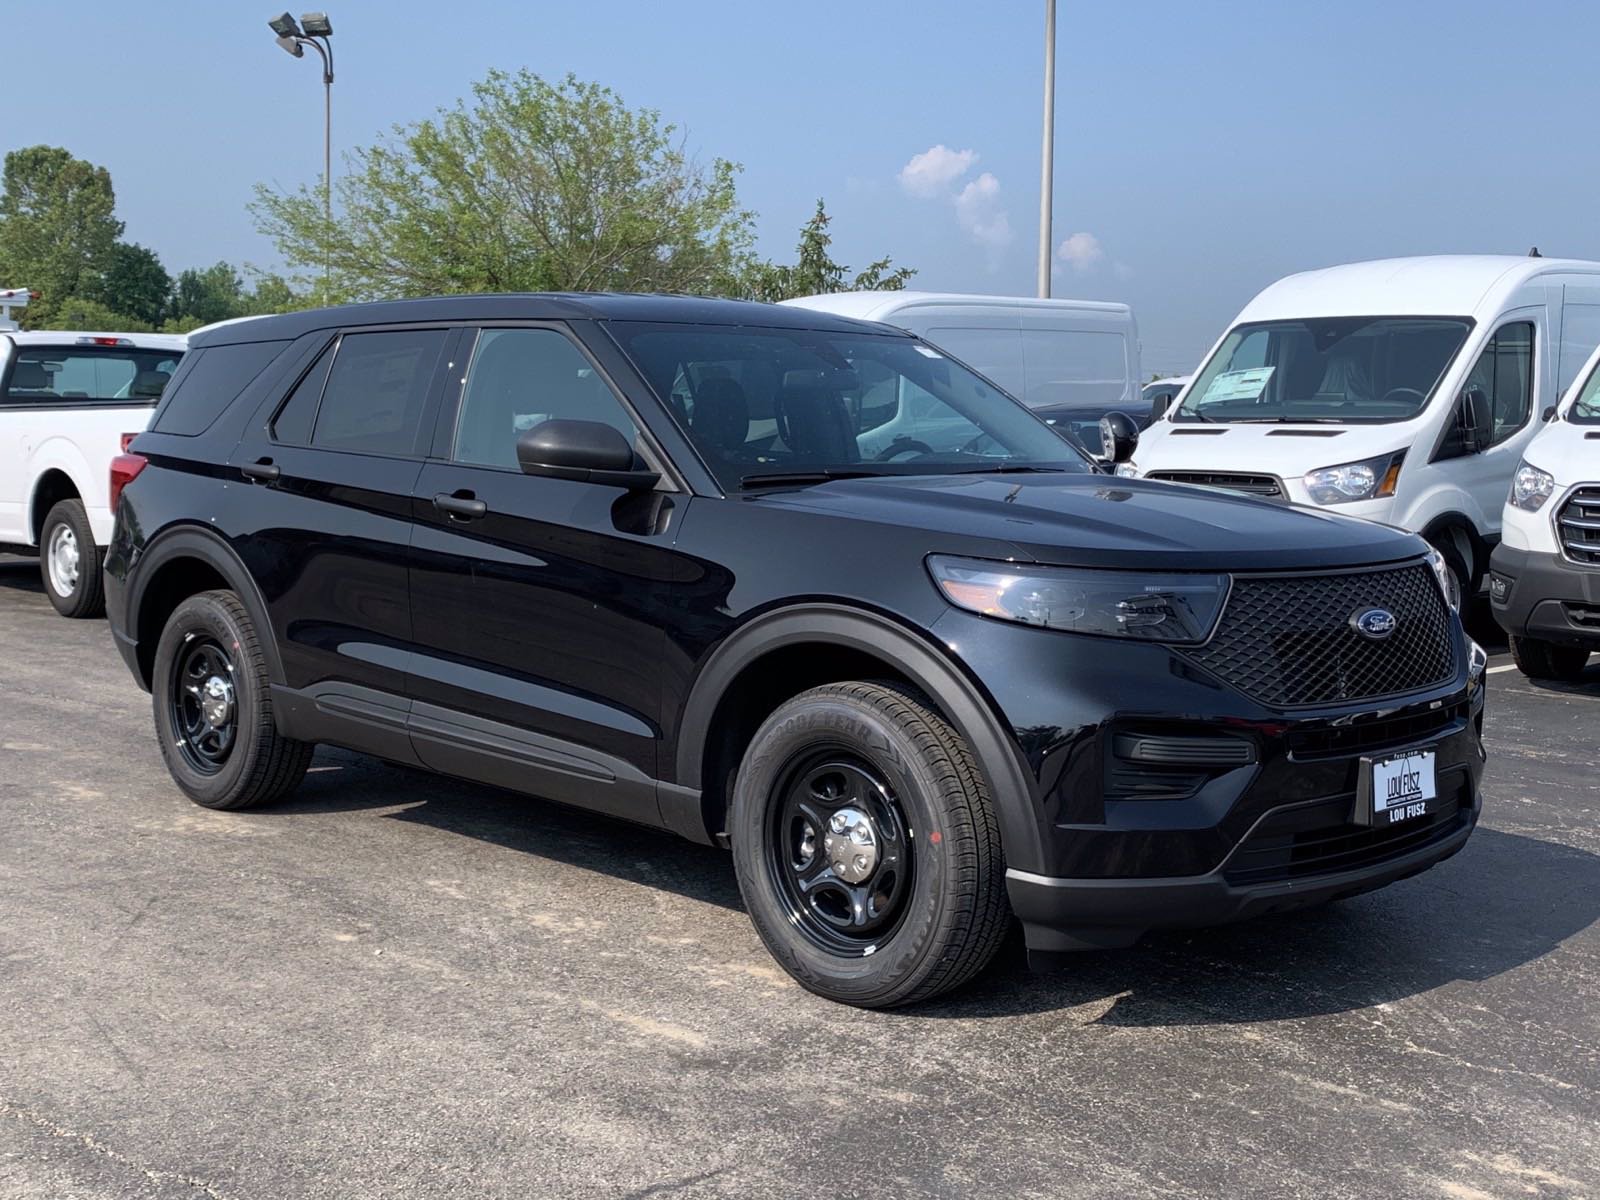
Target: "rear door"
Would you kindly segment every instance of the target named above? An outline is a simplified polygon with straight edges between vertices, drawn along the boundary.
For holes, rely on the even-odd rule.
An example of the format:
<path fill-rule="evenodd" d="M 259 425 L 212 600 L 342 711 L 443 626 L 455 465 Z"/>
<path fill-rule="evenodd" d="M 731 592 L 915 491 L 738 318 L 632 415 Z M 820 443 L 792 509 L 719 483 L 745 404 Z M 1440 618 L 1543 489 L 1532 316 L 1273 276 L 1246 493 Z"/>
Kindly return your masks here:
<path fill-rule="evenodd" d="M 460 329 L 442 326 L 346 330 L 334 337 L 302 373 L 267 420 L 245 433 L 229 464 L 253 492 L 238 508 L 247 520 L 233 541 L 262 591 L 282 656 L 287 684 L 333 706 L 375 705 L 386 711 L 373 713 L 403 730 L 406 655 L 412 642 L 408 571 L 411 496 L 433 428 L 438 396 Z"/>
<path fill-rule="evenodd" d="M 609 422 L 641 448 L 644 440 L 631 413 L 570 329 L 553 323 L 481 328 L 473 342 L 458 411 L 447 402 L 435 443 L 436 458 L 425 464 L 415 485 L 411 595 L 418 654 L 412 666 L 412 741 L 427 766 L 654 824 L 659 819 L 654 787 L 665 652 L 663 593 L 679 567 L 670 545 L 679 496 L 664 482 L 656 492 L 631 493 L 614 486 L 525 475 L 514 451 L 518 433 L 552 417 Z"/>

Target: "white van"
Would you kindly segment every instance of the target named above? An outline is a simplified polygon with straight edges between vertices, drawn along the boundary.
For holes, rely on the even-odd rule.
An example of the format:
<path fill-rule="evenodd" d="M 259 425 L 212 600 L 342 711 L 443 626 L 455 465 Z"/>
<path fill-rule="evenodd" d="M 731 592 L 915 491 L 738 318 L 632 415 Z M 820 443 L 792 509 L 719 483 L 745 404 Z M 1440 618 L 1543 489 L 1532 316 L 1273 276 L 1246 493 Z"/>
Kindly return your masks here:
<path fill-rule="evenodd" d="M 1106 412 L 1137 405 L 1141 375 L 1137 329 L 1131 308 L 1123 303 L 902 291 L 862 291 L 809 296 L 783 302 L 843 316 L 888 323 L 917 334 L 978 371 L 1006 391 L 1049 418 L 1084 413 L 1094 423 Z"/>
<path fill-rule="evenodd" d="M 1556 416 L 1532 439 L 1514 476 L 1503 516 L 1503 539 L 1491 557 L 1490 598 L 1496 620 L 1507 631 L 1516 665 L 1532 679 L 1576 680 L 1582 676 L 1591 652 L 1600 650 L 1600 353 L 1597 349 L 1559 407 Z"/>
<path fill-rule="evenodd" d="M 1434 256 L 1357 263 L 1290 276 L 1264 289 L 1241 313 L 1174 404 L 1141 435 L 1125 474 L 1226 488 L 1275 500 L 1322 506 L 1419 532 L 1440 550 L 1462 590 L 1476 589 L 1498 540 L 1506 492 L 1526 446 L 1600 340 L 1600 263 L 1532 257 Z"/>

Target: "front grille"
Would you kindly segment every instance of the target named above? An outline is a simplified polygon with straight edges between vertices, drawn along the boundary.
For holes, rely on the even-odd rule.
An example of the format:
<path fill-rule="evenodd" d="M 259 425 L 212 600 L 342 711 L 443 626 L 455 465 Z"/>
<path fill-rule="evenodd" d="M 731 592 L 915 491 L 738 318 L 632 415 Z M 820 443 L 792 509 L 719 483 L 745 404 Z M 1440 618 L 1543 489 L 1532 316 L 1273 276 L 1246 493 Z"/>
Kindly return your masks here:
<path fill-rule="evenodd" d="M 1229 858 L 1223 873 L 1230 885 L 1266 883 L 1341 872 L 1377 865 L 1441 841 L 1460 829 L 1470 817 L 1469 784 L 1461 783 L 1438 811 L 1410 822 L 1384 827 L 1357 826 L 1343 820 L 1303 826 L 1309 815 L 1303 810 L 1288 810 L 1265 817 Z"/>
<path fill-rule="evenodd" d="M 1600 487 L 1588 486 L 1577 489 L 1559 512 L 1557 519 L 1563 550 L 1573 562 L 1600 566 Z"/>
<path fill-rule="evenodd" d="M 1330 726 L 1320 729 L 1291 731 L 1286 738 L 1292 757 L 1303 761 L 1331 757 L 1344 757 L 1411 745 L 1443 732 L 1469 717 L 1470 702 L 1464 701 L 1459 704 L 1408 716 L 1376 719 L 1346 725 Z"/>
<path fill-rule="evenodd" d="M 1190 659 L 1263 704 L 1278 708 L 1346 703 L 1402 695 L 1447 682 L 1455 673 L 1454 645 L 1446 602 L 1429 566 L 1419 563 L 1404 567 L 1312 576 L 1236 577 L 1217 631 L 1206 645 L 1183 651 Z M 1394 633 L 1382 640 L 1372 640 L 1355 631 L 1353 618 L 1371 608 L 1387 609 L 1397 619 Z"/>
<path fill-rule="evenodd" d="M 1281 499 L 1283 495 L 1281 484 L 1275 477 L 1268 475 L 1180 471 L 1153 471 L 1147 477 L 1153 480 L 1219 488 L 1261 498 Z"/>

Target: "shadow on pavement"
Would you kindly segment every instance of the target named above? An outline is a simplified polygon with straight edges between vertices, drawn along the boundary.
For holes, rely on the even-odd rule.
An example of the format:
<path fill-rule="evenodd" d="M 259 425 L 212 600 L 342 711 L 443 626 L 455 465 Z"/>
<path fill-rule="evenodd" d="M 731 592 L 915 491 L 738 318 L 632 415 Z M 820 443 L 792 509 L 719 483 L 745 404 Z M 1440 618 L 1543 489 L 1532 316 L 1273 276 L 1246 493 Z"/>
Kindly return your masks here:
<path fill-rule="evenodd" d="M 38 560 L 31 557 L 0 556 L 0 588 L 21 592 L 28 592 L 43 595 L 43 587 Z"/>
<path fill-rule="evenodd" d="M 903 1011 L 906 1017 L 981 1018 L 1105 1003 L 1097 1023 L 1128 1026 L 1193 1025 L 1290 1019 L 1362 1008 L 1419 994 L 1455 981 L 1487 979 L 1538 959 L 1600 919 L 1600 856 L 1564 845 L 1480 827 L 1461 854 L 1430 872 L 1380 891 L 1332 906 L 1206 930 L 1152 933 L 1132 950 L 1086 953 L 1063 971 L 1035 975 L 1025 965 L 1020 933 L 1014 932 L 998 959 L 979 980 L 944 1000 Z M 323 751 L 299 794 L 269 812 L 309 813 L 407 805 L 390 816 L 736 910 L 743 908 L 728 854 L 665 834 L 550 803 L 335 751 Z"/>

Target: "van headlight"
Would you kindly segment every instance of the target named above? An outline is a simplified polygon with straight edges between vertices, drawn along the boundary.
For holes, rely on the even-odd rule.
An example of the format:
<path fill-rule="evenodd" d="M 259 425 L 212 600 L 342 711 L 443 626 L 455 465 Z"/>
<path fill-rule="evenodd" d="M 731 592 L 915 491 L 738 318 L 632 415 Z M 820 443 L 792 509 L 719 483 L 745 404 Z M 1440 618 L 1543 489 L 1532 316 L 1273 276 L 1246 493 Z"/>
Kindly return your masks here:
<path fill-rule="evenodd" d="M 1048 567 L 933 556 L 928 561 L 930 572 L 945 597 L 955 606 L 985 616 L 1066 631 L 1168 643 L 1198 643 L 1210 636 L 1228 591 L 1228 576 L 1219 574 L 1141 572 Z"/>
<path fill-rule="evenodd" d="M 1394 496 L 1405 451 L 1400 451 L 1356 462 L 1321 468 L 1304 475 L 1304 483 L 1313 501 L 1321 505 L 1332 505 Z"/>
<path fill-rule="evenodd" d="M 1523 461 L 1514 475 L 1508 502 L 1516 508 L 1530 512 L 1536 512 L 1548 501 L 1554 490 L 1555 481 L 1552 475 Z"/>
<path fill-rule="evenodd" d="M 1139 478 L 1139 472 L 1136 464 L 1130 461 L 1115 465 L 1115 476 L 1125 478 Z"/>

